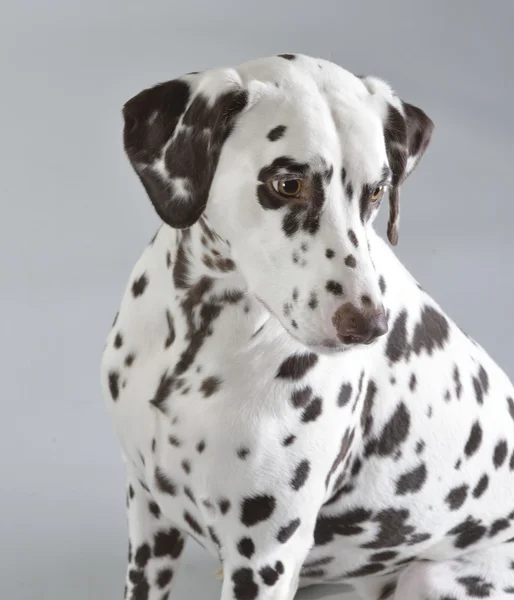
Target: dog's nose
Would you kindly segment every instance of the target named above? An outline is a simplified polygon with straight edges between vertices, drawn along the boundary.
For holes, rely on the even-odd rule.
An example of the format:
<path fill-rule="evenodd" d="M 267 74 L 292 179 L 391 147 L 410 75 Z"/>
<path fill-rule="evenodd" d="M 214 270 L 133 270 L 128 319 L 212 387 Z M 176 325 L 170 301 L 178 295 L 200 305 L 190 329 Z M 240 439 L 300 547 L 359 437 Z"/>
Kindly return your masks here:
<path fill-rule="evenodd" d="M 378 308 L 374 307 L 366 307 L 360 310 L 350 303 L 345 303 L 335 313 L 332 320 L 337 331 L 338 337 L 344 344 L 369 344 L 377 338 L 385 334 L 388 330 L 387 318 L 383 307 Z"/>

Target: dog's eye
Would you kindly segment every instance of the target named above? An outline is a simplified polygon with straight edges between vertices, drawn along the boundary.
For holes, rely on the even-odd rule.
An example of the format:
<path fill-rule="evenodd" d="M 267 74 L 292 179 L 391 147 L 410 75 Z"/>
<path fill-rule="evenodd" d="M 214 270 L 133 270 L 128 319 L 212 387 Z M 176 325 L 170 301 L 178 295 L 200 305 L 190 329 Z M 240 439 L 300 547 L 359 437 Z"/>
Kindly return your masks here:
<path fill-rule="evenodd" d="M 303 183 L 301 179 L 282 179 L 273 181 L 272 185 L 277 192 L 283 196 L 288 197 L 298 197 L 303 187 Z"/>
<path fill-rule="evenodd" d="M 372 202 L 376 202 L 381 199 L 383 195 L 385 190 L 385 186 L 379 186 L 374 189 L 372 194 L 371 199 Z"/>

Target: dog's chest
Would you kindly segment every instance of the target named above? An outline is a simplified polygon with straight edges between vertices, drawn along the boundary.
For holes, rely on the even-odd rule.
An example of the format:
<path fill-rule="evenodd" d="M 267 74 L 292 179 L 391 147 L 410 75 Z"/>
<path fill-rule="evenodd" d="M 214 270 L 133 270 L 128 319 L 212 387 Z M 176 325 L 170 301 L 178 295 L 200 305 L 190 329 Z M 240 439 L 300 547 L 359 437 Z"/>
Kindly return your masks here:
<path fill-rule="evenodd" d="M 292 466 L 302 459 L 309 460 L 312 466 L 326 481 L 330 473 L 332 483 L 342 467 L 347 451 L 359 441 L 360 406 L 365 399 L 365 385 L 358 373 L 346 380 L 346 385 L 354 390 L 352 401 L 341 395 L 341 383 L 338 378 L 330 377 L 322 363 L 301 380 L 277 376 L 282 363 L 266 366 L 272 359 L 268 350 L 260 348 L 227 358 L 221 351 L 210 352 L 207 344 L 197 356 L 198 364 L 177 377 L 170 366 L 176 364 L 178 356 L 161 360 L 149 359 L 144 376 L 134 378 L 133 387 L 128 379 L 125 390 L 126 406 L 120 407 L 116 418 L 126 451 L 135 463 L 140 462 L 149 487 L 157 483 L 154 476 L 157 468 L 183 489 L 188 487 L 208 503 L 218 496 L 231 496 L 236 500 L 241 493 L 288 486 Z M 334 466 L 345 435 L 353 429 L 351 440 L 346 443 L 345 456 Z"/>
<path fill-rule="evenodd" d="M 339 399 L 341 391 L 339 378 L 329 378 L 322 363 L 301 381 L 276 377 L 277 368 L 262 371 L 260 377 L 253 377 L 237 360 L 226 362 L 218 353 L 189 374 L 178 385 L 174 381 L 165 402 L 158 407 L 148 401 L 153 394 L 142 395 L 140 384 L 135 388 L 126 387 L 127 406 L 117 421 L 125 450 L 133 467 L 158 503 L 163 514 L 175 519 L 179 516 L 188 526 L 188 532 L 216 554 L 215 543 L 208 534 L 213 527 L 221 536 L 230 530 L 230 521 L 223 519 L 223 511 L 229 504 L 237 514 L 245 498 L 268 496 L 279 498 L 303 477 L 302 465 L 308 464 L 310 482 L 316 478 L 327 499 L 335 482 L 345 465 L 346 454 L 359 442 L 358 378 L 348 380 L 355 390 L 353 401 L 343 406 Z M 174 362 L 164 361 L 156 367 L 155 357 L 150 361 L 154 375 L 147 374 L 147 389 L 152 390 L 161 385 L 162 375 Z M 264 352 L 251 354 L 257 365 L 268 358 Z M 351 429 L 355 432 L 349 440 L 348 433 Z M 364 402 L 364 388 L 360 394 Z M 345 442 L 344 455 L 340 451 Z"/>

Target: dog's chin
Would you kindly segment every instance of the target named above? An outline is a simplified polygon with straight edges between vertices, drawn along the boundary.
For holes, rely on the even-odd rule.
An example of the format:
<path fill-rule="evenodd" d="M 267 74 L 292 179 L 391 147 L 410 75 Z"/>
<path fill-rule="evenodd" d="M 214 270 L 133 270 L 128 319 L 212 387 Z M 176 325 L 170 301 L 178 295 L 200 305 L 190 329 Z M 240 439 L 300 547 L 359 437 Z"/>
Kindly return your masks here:
<path fill-rule="evenodd" d="M 353 346 L 343 344 L 338 342 L 333 342 L 328 340 L 321 342 L 312 342 L 304 344 L 309 350 L 318 354 L 330 356 L 338 355 L 347 352 L 353 348 Z"/>
<path fill-rule="evenodd" d="M 339 355 L 352 349 L 356 346 L 344 344 L 337 340 L 323 339 L 325 340 L 305 340 L 301 338 L 293 333 L 289 332 L 291 336 L 308 350 L 317 354 L 330 356 Z"/>
<path fill-rule="evenodd" d="M 301 339 L 293 333 L 290 334 L 296 341 L 300 343 L 308 350 L 317 354 L 331 356 L 344 354 L 343 353 L 371 347 L 377 342 L 375 340 L 367 344 L 346 344 L 338 340 L 327 339 L 321 340 L 311 340 L 307 341 Z"/>

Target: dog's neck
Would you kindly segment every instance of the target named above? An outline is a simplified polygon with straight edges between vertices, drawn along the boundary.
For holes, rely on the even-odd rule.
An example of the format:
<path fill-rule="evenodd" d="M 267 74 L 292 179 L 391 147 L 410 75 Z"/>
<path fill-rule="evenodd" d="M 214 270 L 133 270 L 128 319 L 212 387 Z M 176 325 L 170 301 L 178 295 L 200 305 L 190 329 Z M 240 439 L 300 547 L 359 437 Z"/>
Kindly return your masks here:
<path fill-rule="evenodd" d="M 229 243 L 216 234 L 205 218 L 201 217 L 197 223 L 187 229 L 177 231 L 177 246 L 173 269 L 174 282 L 177 290 L 185 290 L 193 288 L 202 280 L 209 279 L 215 286 L 217 292 L 234 291 L 244 294 L 247 288 L 246 283 L 231 255 Z"/>
<path fill-rule="evenodd" d="M 248 289 L 247 283 L 232 255 L 229 243 L 217 235 L 206 219 L 202 217 L 198 222 L 188 229 L 172 232 L 176 236 L 174 258 L 171 254 L 169 258 L 173 274 L 173 281 L 182 309 L 190 312 L 203 303 L 212 306 L 230 306 L 238 309 L 239 315 L 237 322 L 242 336 L 248 334 L 248 340 L 266 324 L 266 338 L 268 343 L 272 345 L 275 353 L 282 352 L 286 355 L 296 350 L 301 351 L 304 347 L 292 338 L 263 304 Z"/>

